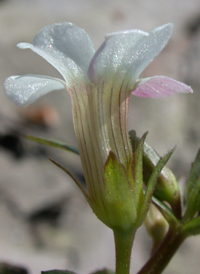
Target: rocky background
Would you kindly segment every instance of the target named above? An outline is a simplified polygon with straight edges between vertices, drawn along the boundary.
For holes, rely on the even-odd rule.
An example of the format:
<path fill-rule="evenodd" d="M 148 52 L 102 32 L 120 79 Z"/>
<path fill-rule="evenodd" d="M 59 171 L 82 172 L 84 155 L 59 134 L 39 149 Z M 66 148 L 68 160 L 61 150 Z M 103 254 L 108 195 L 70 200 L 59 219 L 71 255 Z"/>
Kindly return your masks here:
<path fill-rule="evenodd" d="M 85 201 L 82 195 L 70 178 L 48 161 L 48 157 L 52 157 L 64 165 L 84 183 L 80 162 L 77 156 L 31 143 L 23 138 L 23 134 L 29 134 L 62 140 L 72 145 L 76 145 L 71 115 L 71 105 L 69 95 L 65 91 L 49 94 L 27 109 L 16 108 L 4 95 L 3 87 L 4 79 L 11 75 L 30 74 L 41 74 L 60 77 L 50 65 L 29 50 L 22 51 L 15 46 L 19 42 L 32 42 L 35 35 L 42 27 L 57 22 L 70 21 L 85 29 L 91 37 L 96 48 L 101 44 L 106 33 L 120 30 L 136 28 L 148 31 L 160 25 L 170 22 L 174 22 L 174 30 L 172 38 L 164 50 L 144 72 L 142 76 L 165 75 L 182 81 L 192 86 L 194 90 L 194 95 L 178 95 L 170 98 L 153 100 L 132 97 L 130 105 L 129 128 L 136 130 L 140 137 L 147 129 L 149 133 L 147 141 L 161 154 L 176 144 L 177 148 L 169 164 L 183 186 L 188 176 L 190 166 L 200 145 L 200 0 L 82 0 L 0 0 L 0 7 L 0 129 L 0 261 L 21 266 L 31 274 L 39 274 L 41 270 L 56 269 L 69 269 L 85 274 L 104 267 L 114 268 L 114 249 L 112 233 L 98 221 Z M 164 273 L 169 274 L 187 274 L 198 273 L 199 267 L 200 237 L 187 239 Z M 136 273 L 148 258 L 151 243 L 143 227 L 137 232 L 133 255 L 131 273 Z"/>

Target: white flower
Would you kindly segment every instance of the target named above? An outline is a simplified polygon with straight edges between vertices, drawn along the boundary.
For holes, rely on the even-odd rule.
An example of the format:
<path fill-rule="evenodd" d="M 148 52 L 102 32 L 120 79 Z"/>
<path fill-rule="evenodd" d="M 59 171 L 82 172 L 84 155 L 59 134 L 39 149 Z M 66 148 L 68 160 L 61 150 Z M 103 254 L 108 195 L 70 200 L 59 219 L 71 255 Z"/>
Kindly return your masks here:
<path fill-rule="evenodd" d="M 139 30 L 122 31 L 107 35 L 105 41 L 96 52 L 88 35 L 84 30 L 71 23 L 60 23 L 45 27 L 37 34 L 32 44 L 26 43 L 21 43 L 17 46 L 22 49 L 29 48 L 44 58 L 61 73 L 63 80 L 46 76 L 30 75 L 8 77 L 5 82 L 5 93 L 16 105 L 25 106 L 36 101 L 39 97 L 54 90 L 66 89 L 70 93 L 72 101 L 74 126 L 88 190 L 85 194 L 91 202 L 100 209 L 105 211 L 105 184 L 104 171 L 110 152 L 114 153 L 118 161 L 125 169 L 128 175 L 133 161 L 133 155 L 128 133 L 127 124 L 129 98 L 131 94 L 143 97 L 163 97 L 180 92 L 192 92 L 191 88 L 184 84 L 163 76 L 139 79 L 141 73 L 156 56 L 160 53 L 167 43 L 172 33 L 173 25 L 167 24 L 154 29 L 150 33 Z"/>

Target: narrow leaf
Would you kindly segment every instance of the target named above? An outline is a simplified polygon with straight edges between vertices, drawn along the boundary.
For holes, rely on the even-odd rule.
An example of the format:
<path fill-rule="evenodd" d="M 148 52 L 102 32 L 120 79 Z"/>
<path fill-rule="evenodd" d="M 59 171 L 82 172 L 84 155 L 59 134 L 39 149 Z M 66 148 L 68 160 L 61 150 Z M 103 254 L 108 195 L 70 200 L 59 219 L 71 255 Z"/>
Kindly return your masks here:
<path fill-rule="evenodd" d="M 64 150 L 72 152 L 79 155 L 79 153 L 78 149 L 72 146 L 68 145 L 65 143 L 60 141 L 47 139 L 45 138 L 36 137 L 28 135 L 25 135 L 25 139 L 26 138 L 32 141 L 45 145 L 58 148 Z"/>
<path fill-rule="evenodd" d="M 50 161 L 58 167 L 64 171 L 71 177 L 82 192 L 84 196 L 85 197 L 89 204 L 91 204 L 90 198 L 89 198 L 88 194 L 85 189 L 76 177 L 72 174 L 60 164 L 53 160 L 54 159 L 49 158 Z"/>

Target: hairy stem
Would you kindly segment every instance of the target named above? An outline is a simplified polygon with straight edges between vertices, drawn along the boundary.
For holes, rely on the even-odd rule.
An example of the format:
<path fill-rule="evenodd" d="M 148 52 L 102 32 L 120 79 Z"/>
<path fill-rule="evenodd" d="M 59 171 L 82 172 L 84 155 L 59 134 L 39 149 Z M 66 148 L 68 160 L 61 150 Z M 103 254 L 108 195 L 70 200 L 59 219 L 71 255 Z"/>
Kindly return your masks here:
<path fill-rule="evenodd" d="M 170 227 L 168 232 L 160 246 L 157 249 L 146 264 L 144 266 L 138 273 L 139 274 L 158 274 L 162 273 L 162 272 L 168 264 L 177 250 L 183 242 L 187 237 L 186 233 L 183 232 L 180 228 L 174 227 Z"/>
<path fill-rule="evenodd" d="M 135 232 L 116 231 L 115 229 L 114 234 L 115 243 L 116 259 L 116 274 L 129 274 L 130 269 L 131 255 L 132 248 L 135 235 Z"/>

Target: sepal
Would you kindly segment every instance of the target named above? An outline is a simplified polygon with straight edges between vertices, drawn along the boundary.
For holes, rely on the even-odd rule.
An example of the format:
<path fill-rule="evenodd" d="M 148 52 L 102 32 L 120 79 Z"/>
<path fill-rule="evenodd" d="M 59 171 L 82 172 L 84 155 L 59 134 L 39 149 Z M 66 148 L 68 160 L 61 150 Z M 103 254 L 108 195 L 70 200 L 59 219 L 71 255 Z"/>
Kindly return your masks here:
<path fill-rule="evenodd" d="M 155 187 L 154 196 L 160 200 L 160 201 L 164 201 L 168 202 L 171 206 L 173 210 L 174 213 L 180 217 L 180 203 L 181 205 L 180 197 L 180 193 L 179 189 L 178 184 L 174 175 L 170 169 L 164 166 L 161 172 L 158 177 L 157 183 Z M 144 144 L 143 157 L 143 179 L 146 186 L 148 182 L 153 171 L 158 163 L 160 157 L 154 149 L 145 142 Z M 140 138 L 136 137 L 134 131 L 130 131 L 129 134 L 133 150 L 137 147 L 140 141 Z"/>
<path fill-rule="evenodd" d="M 161 157 L 154 169 L 150 177 L 146 187 L 144 199 L 143 206 L 138 219 L 139 224 L 142 224 L 147 213 L 150 205 L 155 188 L 160 173 L 167 162 L 171 156 L 175 149 L 176 148 L 172 148 L 171 150 L 166 153 L 163 157 Z"/>
<path fill-rule="evenodd" d="M 138 210 L 138 213 L 143 205 L 144 200 L 143 187 L 143 159 L 144 143 L 148 132 L 146 132 L 142 137 L 138 143 L 138 146 L 135 142 L 134 147 L 135 150 L 133 150 L 134 155 L 133 159 L 134 158 L 132 166 L 132 172 L 134 179 L 135 185 L 134 183 L 133 191 L 135 199 L 135 203 L 139 205 L 137 206 Z M 136 134 L 134 133 L 133 133 L 134 135 Z"/>
<path fill-rule="evenodd" d="M 137 207 L 135 201 L 135 195 L 131 186 L 133 185 L 133 178 L 127 174 L 125 167 L 119 162 L 114 152 L 110 151 L 107 162 L 106 162 L 104 171 L 105 183 L 105 201 L 104 199 L 105 211 L 107 212 L 106 221 L 108 226 L 113 229 L 129 230 L 132 227 L 134 227 L 137 217 Z"/>

